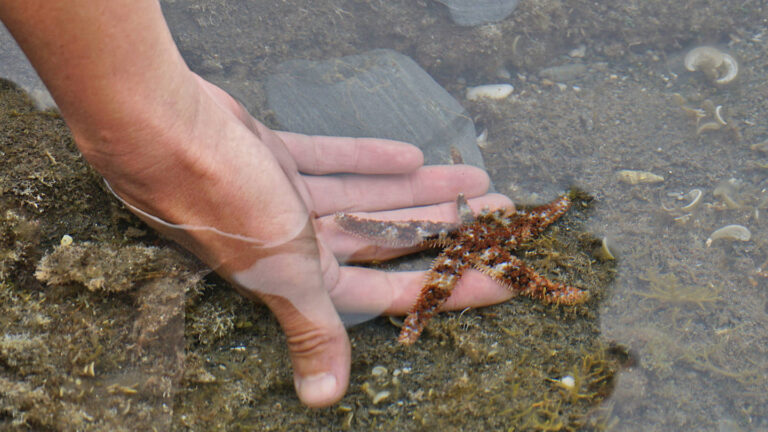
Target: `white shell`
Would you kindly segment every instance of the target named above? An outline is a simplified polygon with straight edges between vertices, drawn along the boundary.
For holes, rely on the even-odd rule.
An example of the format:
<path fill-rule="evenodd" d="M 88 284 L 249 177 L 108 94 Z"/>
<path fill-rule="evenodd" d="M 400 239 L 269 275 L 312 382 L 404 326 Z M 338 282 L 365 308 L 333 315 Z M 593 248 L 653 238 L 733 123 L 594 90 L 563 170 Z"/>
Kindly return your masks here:
<path fill-rule="evenodd" d="M 486 128 L 482 130 L 482 131 L 476 138 L 477 146 L 483 149 L 487 147 L 488 143 L 487 139 L 488 133 L 488 129 Z"/>
<path fill-rule="evenodd" d="M 372 370 L 372 375 L 375 376 L 382 376 L 387 374 L 388 372 L 387 368 L 383 366 L 374 366 Z"/>
<path fill-rule="evenodd" d="M 387 390 L 383 390 L 375 394 L 372 399 L 373 404 L 375 405 L 387 399 L 391 394 L 391 392 Z"/>
<path fill-rule="evenodd" d="M 714 114 L 715 120 L 722 125 L 725 126 L 728 124 L 722 116 L 722 105 L 718 105 L 715 109 Z"/>
<path fill-rule="evenodd" d="M 512 93 L 515 88 L 509 84 L 488 84 L 472 87 L 468 87 L 466 91 L 466 98 L 471 101 L 476 101 L 482 98 L 497 99 L 504 99 Z"/>
<path fill-rule="evenodd" d="M 738 73 L 738 64 L 734 58 L 728 54 L 723 53 L 723 62 L 721 67 L 724 67 L 726 72 L 722 76 L 715 80 L 715 84 L 727 84 L 733 81 L 737 77 Z"/>
<path fill-rule="evenodd" d="M 73 238 L 69 235 L 65 234 L 60 240 L 60 246 L 65 247 L 70 246 L 73 242 Z"/>
<path fill-rule="evenodd" d="M 684 59 L 685 68 L 689 71 L 694 72 L 703 68 L 717 69 L 724 61 L 724 54 L 717 48 L 709 46 L 701 46 L 693 49 L 687 53 Z"/>
<path fill-rule="evenodd" d="M 575 378 L 572 376 L 568 375 L 561 378 L 560 382 L 562 386 L 563 387 L 570 390 L 574 388 L 575 386 Z"/>
<path fill-rule="evenodd" d="M 701 46 L 693 49 L 687 53 L 684 59 L 685 68 L 689 71 L 703 71 L 715 84 L 720 85 L 728 84 L 735 80 L 738 75 L 738 62 L 730 55 L 714 47 L 708 46 Z"/>
<path fill-rule="evenodd" d="M 600 250 L 598 250 L 598 254 L 602 259 L 607 260 L 616 260 L 615 254 L 612 250 L 613 241 L 606 236 L 602 238 Z"/>
<path fill-rule="evenodd" d="M 687 194 L 683 197 L 690 197 L 691 201 L 687 204 L 679 209 L 682 211 L 691 211 L 698 207 L 702 200 L 703 194 L 702 190 L 698 189 L 693 189 Z"/>
<path fill-rule="evenodd" d="M 720 239 L 739 241 L 749 241 L 751 238 L 751 233 L 749 229 L 741 225 L 737 225 L 728 225 L 718 229 L 712 233 L 706 242 L 706 246 L 710 247 L 713 241 Z"/>

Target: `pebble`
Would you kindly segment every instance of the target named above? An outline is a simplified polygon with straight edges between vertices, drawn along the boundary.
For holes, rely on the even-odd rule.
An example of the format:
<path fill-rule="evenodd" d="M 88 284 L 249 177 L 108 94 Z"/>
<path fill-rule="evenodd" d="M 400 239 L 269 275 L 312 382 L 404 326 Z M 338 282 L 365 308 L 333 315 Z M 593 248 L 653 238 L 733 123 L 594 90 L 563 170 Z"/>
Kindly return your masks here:
<path fill-rule="evenodd" d="M 377 377 L 380 376 L 386 375 L 388 372 L 387 368 L 382 366 L 374 366 L 372 370 L 372 375 Z"/>
<path fill-rule="evenodd" d="M 488 84 L 472 87 L 468 87 L 466 93 L 466 98 L 471 101 L 476 101 L 483 98 L 492 99 L 503 99 L 509 96 L 513 92 L 514 88 L 511 84 Z"/>
<path fill-rule="evenodd" d="M 375 405 L 388 399 L 391 394 L 391 392 L 387 390 L 384 390 L 377 393 L 376 394 L 372 399 L 372 403 Z"/>
<path fill-rule="evenodd" d="M 539 72 L 539 76 L 556 82 L 567 82 L 579 78 L 587 72 L 587 68 L 584 64 L 577 63 L 573 64 L 569 64 L 550 67 L 543 69 Z"/>

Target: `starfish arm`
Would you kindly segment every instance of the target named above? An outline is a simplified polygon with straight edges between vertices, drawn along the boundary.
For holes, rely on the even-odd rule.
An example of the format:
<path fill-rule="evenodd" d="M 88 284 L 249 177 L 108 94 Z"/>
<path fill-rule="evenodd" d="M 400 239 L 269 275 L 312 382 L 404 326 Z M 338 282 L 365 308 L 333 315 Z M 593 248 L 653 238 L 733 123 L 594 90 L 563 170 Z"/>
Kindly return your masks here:
<path fill-rule="evenodd" d="M 335 217 L 335 223 L 346 232 L 359 236 L 380 245 L 396 247 L 408 247 L 420 245 L 427 240 L 446 237 L 457 228 L 459 224 L 427 221 L 383 221 L 364 218 L 344 213 L 337 213 Z"/>
<path fill-rule="evenodd" d="M 560 283 L 553 282 L 531 269 L 518 258 L 499 248 L 494 248 L 494 259 L 488 262 L 473 263 L 474 267 L 509 289 L 538 300 L 549 303 L 572 305 L 586 302 L 589 293 L 580 289 Z"/>
<path fill-rule="evenodd" d="M 455 246 L 440 254 L 435 260 L 426 275 L 424 285 L 418 299 L 410 311 L 404 322 L 398 341 L 405 345 L 411 345 L 417 340 L 428 322 L 437 312 L 439 308 L 450 296 L 467 265 L 462 259 L 459 253 L 461 248 Z M 456 256 L 451 256 L 452 252 L 456 252 Z"/>
<path fill-rule="evenodd" d="M 557 220 L 562 216 L 570 209 L 572 202 L 569 195 L 564 195 L 559 198 L 551 202 L 520 213 L 523 218 L 531 228 L 531 235 L 535 236 L 545 228 Z"/>
<path fill-rule="evenodd" d="M 466 225 L 470 224 L 476 220 L 474 214 L 469 206 L 467 201 L 463 193 L 459 193 L 457 197 L 457 211 L 461 225 Z"/>

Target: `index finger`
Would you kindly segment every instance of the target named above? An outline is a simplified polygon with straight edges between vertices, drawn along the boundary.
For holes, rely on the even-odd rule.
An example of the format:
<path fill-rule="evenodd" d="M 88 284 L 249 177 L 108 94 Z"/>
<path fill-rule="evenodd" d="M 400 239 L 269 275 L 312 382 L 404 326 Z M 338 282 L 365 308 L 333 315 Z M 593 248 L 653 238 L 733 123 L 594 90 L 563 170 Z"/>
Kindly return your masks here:
<path fill-rule="evenodd" d="M 423 165 L 424 159 L 421 150 L 417 147 L 400 141 L 372 138 L 353 138 L 347 137 L 313 136 L 281 131 L 276 133 L 283 141 L 295 160 L 300 171 L 307 174 L 318 175 L 336 173 L 380 174 L 395 174 L 411 172 Z"/>

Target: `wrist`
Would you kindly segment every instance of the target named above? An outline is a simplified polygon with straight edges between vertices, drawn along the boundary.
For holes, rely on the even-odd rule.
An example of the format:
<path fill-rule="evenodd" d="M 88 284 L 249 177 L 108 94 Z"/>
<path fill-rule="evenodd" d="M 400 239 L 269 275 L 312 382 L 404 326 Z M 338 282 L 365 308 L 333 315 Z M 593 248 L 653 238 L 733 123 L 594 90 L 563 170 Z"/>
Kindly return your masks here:
<path fill-rule="evenodd" d="M 116 84 L 110 86 L 115 89 L 111 94 L 92 101 L 60 104 L 62 113 L 70 128 L 78 148 L 92 166 L 109 180 L 139 174 L 155 161 L 160 161 L 166 158 L 184 154 L 179 136 L 187 133 L 199 110 L 200 100 L 194 81 L 184 76 L 192 74 L 187 70 L 184 74 L 176 76 L 172 84 L 160 91 L 150 85 L 140 88 Z"/>
<path fill-rule="evenodd" d="M 297 228 L 307 223 L 307 211 L 271 150 L 257 134 L 244 125 L 243 116 L 253 121 L 226 93 L 190 73 L 190 88 L 178 91 L 175 101 L 186 101 L 162 110 L 131 110 L 135 121 L 114 122 L 87 135 L 75 135 L 79 146 L 89 161 L 106 179 L 115 193 L 127 203 L 167 223 L 211 228 L 229 234 L 255 238 L 265 242 L 279 242 L 294 235 Z M 260 133 L 272 134 L 265 127 Z M 224 211 L 229 216 L 221 218 Z"/>

